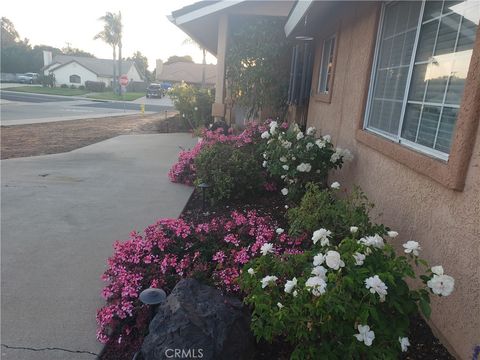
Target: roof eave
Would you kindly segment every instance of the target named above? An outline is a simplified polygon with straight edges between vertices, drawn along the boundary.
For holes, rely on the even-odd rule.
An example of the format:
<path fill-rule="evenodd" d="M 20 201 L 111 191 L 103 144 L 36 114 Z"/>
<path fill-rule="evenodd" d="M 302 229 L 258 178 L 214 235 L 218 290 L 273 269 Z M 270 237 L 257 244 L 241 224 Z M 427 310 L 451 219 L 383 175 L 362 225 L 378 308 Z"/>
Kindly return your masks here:
<path fill-rule="evenodd" d="M 315 0 L 302 0 L 297 2 L 291 12 L 285 24 L 284 29 L 286 37 L 289 37 L 304 17 L 310 7 Z"/>

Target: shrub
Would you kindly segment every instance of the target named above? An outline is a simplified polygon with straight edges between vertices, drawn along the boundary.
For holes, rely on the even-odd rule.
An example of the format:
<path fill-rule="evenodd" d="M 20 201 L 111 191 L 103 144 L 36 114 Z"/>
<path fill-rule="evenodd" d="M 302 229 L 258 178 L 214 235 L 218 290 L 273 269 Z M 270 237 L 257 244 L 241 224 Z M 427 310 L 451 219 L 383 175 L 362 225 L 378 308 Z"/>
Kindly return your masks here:
<path fill-rule="evenodd" d="M 85 86 L 83 85 L 81 85 L 77 88 L 80 90 L 85 90 Z"/>
<path fill-rule="evenodd" d="M 325 136 L 319 139 L 315 139 L 315 128 L 311 127 L 305 133 L 301 132 L 296 124 L 289 128 L 287 123 L 279 125 L 273 120 L 269 125 L 269 130 L 262 133 L 261 137 L 265 140 L 265 150 L 263 154 L 264 160 L 263 165 L 271 176 L 284 182 L 285 186 L 282 190 L 283 195 L 288 195 L 291 200 L 299 200 L 304 193 L 306 184 L 310 182 L 319 183 L 326 187 L 326 180 L 329 170 L 341 168 L 344 162 L 352 158 L 350 151 L 339 148 L 334 148 L 329 136 Z"/>
<path fill-rule="evenodd" d="M 66 88 L 64 89 L 68 88 L 68 85 L 67 84 L 61 84 L 60 88 Z"/>
<path fill-rule="evenodd" d="M 238 148 L 228 144 L 222 143 L 218 143 L 203 149 L 195 159 L 195 166 L 197 174 L 197 183 L 206 182 L 210 187 L 206 195 L 214 202 L 220 202 L 234 198 L 242 198 L 257 192 L 263 185 L 263 181 L 261 173 L 261 166 L 247 147 Z"/>
<path fill-rule="evenodd" d="M 322 189 L 317 185 L 309 182 L 306 186 L 306 191 L 298 207 L 290 208 L 287 213 L 290 234 L 298 234 L 305 231 L 311 233 L 317 229 L 320 224 L 323 227 L 331 230 L 335 237 L 333 242 L 337 243 L 349 235 L 351 226 L 356 226 L 358 235 L 363 236 L 374 233 L 387 233 L 383 225 L 378 225 L 371 222 L 369 215 L 370 210 L 374 207 L 373 203 L 369 202 L 364 193 L 357 187 L 350 193 Z M 344 195 L 343 199 L 338 195 Z"/>
<path fill-rule="evenodd" d="M 392 246 L 384 241 L 384 237 L 395 238 L 399 233 L 382 231 L 382 227 L 377 229 L 381 232 L 362 235 L 360 229 L 349 227 L 355 224 L 349 222 L 356 219 L 357 205 L 349 205 L 348 223 L 337 210 L 343 208 L 334 209 L 328 204 L 330 200 L 317 190 L 319 198 L 318 206 L 326 205 L 333 211 L 327 217 L 338 219 L 340 224 L 350 223 L 343 230 L 338 223 L 331 229 L 323 228 L 324 221 L 318 223 L 322 228 L 313 232 L 310 249 L 300 254 L 292 254 L 277 252 L 254 259 L 245 266 L 239 281 L 242 289 L 246 292 L 245 302 L 252 306 L 253 311 L 251 327 L 256 337 L 267 341 L 284 340 L 292 345 L 291 359 L 396 359 L 401 351 L 406 351 L 409 344 L 408 336 L 409 318 L 420 309 L 427 318 L 430 314 L 430 293 L 447 296 L 453 291 L 454 279 L 444 274 L 442 266 L 428 267 L 426 262 L 418 257 L 421 248 L 417 242 L 409 241 L 403 245 L 407 256 L 397 256 Z M 412 262 L 425 266 L 425 274 L 420 276 L 424 286 L 411 291 L 404 280 L 408 277 L 415 278 Z M 357 221 L 365 222 L 362 214 Z M 368 224 L 361 231 L 368 231 Z"/>
<path fill-rule="evenodd" d="M 146 306 L 142 305 L 138 298 L 140 292 L 149 287 L 162 287 L 168 294 L 181 277 L 194 277 L 205 283 L 211 284 L 227 292 L 238 293 L 239 289 L 237 282 L 241 267 L 252 258 L 258 256 L 270 243 L 279 251 L 298 251 L 302 244 L 303 238 L 292 238 L 285 234 L 269 217 L 259 216 L 254 210 L 243 213 L 234 211 L 227 217 L 217 217 L 206 223 L 194 224 L 175 219 L 163 219 L 146 228 L 144 235 L 134 232 L 127 241 L 114 243 L 114 255 L 108 259 L 108 267 L 102 278 L 108 283 L 101 293 L 108 303 L 97 312 L 98 331 L 97 338 L 104 343 L 108 341 L 119 343 L 136 340 L 146 335 L 149 319 L 146 315 Z"/>
<path fill-rule="evenodd" d="M 70 89 L 77 89 L 77 87 L 76 86 L 72 84 L 71 86 L 70 84 Z"/>
<path fill-rule="evenodd" d="M 200 126 L 208 126 L 213 120 L 211 114 L 211 110 L 214 99 L 214 92 L 210 89 L 201 89 L 192 85 L 189 85 L 185 83 L 181 83 L 176 85 L 168 91 L 168 94 L 173 101 L 175 107 L 183 118 L 190 122 L 192 128 L 196 128 Z"/>
<path fill-rule="evenodd" d="M 101 92 L 105 91 L 105 83 L 100 81 L 85 81 L 85 87 L 88 91 L 97 92 Z"/>
<path fill-rule="evenodd" d="M 204 130 L 201 132 L 202 140 L 191 149 L 181 151 L 177 162 L 173 165 L 168 174 L 171 181 L 174 182 L 192 185 L 196 179 L 197 175 L 196 174 L 195 159 L 200 153 L 202 149 L 218 143 L 232 144 L 231 145 L 238 148 L 248 145 L 254 146 L 254 151 L 257 151 L 257 145 L 260 141 L 260 133 L 266 129 L 255 122 L 250 122 L 247 126 L 238 136 L 232 133 L 224 134 L 222 129 L 218 129 L 215 131 Z M 258 154 L 254 156 L 258 158 Z"/>

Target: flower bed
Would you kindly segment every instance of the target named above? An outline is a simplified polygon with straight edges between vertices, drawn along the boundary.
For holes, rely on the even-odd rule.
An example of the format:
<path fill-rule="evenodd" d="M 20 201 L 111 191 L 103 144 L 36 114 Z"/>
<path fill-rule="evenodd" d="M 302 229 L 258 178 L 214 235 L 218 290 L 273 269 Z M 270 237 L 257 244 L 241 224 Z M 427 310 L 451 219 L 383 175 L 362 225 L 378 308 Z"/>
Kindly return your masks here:
<path fill-rule="evenodd" d="M 102 293 L 107 303 L 97 314 L 99 340 L 108 344 L 109 353 L 102 358 L 129 358 L 139 347 L 148 329 L 149 309 L 138 301 L 139 292 L 149 287 L 162 287 L 168 294 L 181 277 L 191 277 L 243 298 L 252 310 L 252 330 L 259 341 L 258 358 L 390 358 L 410 356 L 409 347 L 417 349 L 423 347 L 408 333 L 423 323 L 418 318 L 418 308 L 428 317 L 430 313 L 430 294 L 447 296 L 453 291 L 454 279 L 444 274 L 441 266 L 430 267 L 418 256 L 422 247 L 412 240 L 403 243 L 404 256 L 396 255 L 392 245 L 399 234 L 385 226 L 371 222 L 369 212 L 372 206 L 359 188 L 347 193 L 337 181 L 326 187 L 326 176 L 329 170 L 339 168 L 351 157 L 348 151 L 334 147 L 327 135 L 315 140 L 315 129 L 310 129 L 304 134 L 297 128 L 271 122 L 266 126 L 252 124 L 240 134 L 205 131 L 203 140 L 191 150 L 183 152 L 169 174 L 171 180 L 191 184 L 200 181 L 199 174 L 210 175 L 206 169 L 197 170 L 197 165 L 207 168 L 212 163 L 200 159 L 212 149 L 229 147 L 246 151 L 265 168 L 265 190 L 254 194 L 243 193 L 241 198 L 230 197 L 209 204 L 207 214 L 200 211 L 201 197 L 197 192 L 189 201 L 181 219 L 162 219 L 146 229 L 144 234 L 132 233 L 129 240 L 115 243 L 114 252 L 103 278 L 108 283 Z M 415 290 L 409 289 L 404 279 L 415 276 L 414 265 L 424 266 L 423 287 Z M 448 353 L 442 348 L 437 359 L 450 359 Z M 232 177 L 233 186 L 242 184 L 242 180 Z M 442 346 L 430 345 L 426 352 Z M 235 164 L 229 157 L 223 160 Z M 221 174 L 211 179 L 217 182 Z"/>

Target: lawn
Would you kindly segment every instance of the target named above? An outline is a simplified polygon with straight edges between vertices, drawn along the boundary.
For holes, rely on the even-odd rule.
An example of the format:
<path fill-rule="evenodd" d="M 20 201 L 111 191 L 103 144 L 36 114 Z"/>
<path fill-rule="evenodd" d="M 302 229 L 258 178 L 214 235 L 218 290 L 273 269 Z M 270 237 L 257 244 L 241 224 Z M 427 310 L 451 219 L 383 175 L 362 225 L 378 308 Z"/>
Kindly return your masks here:
<path fill-rule="evenodd" d="M 38 86 L 21 86 L 19 87 L 6 88 L 2 90 L 11 91 L 28 93 L 45 94 L 53 95 L 74 96 L 78 96 L 87 94 L 89 92 L 86 90 L 56 87 L 54 88 Z"/>
<path fill-rule="evenodd" d="M 144 92 L 128 92 L 126 93 L 122 96 L 115 94 L 112 92 L 102 92 L 100 93 L 92 93 L 87 95 L 86 97 L 94 99 L 107 100 L 121 100 L 130 101 L 135 100 L 146 95 L 145 94 Z"/>

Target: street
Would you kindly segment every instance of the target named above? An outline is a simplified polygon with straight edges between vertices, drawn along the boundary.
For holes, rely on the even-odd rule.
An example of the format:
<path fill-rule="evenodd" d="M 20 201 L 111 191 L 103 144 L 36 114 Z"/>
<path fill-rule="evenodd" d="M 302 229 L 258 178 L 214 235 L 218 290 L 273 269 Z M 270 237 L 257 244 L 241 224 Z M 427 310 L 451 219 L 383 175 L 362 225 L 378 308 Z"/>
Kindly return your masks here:
<path fill-rule="evenodd" d="M 141 98 L 131 102 L 109 101 L 104 101 L 89 99 L 82 97 L 72 97 L 47 95 L 9 91 L 0 91 L 1 113 L 1 125 L 11 125 L 28 124 L 57 121 L 72 120 L 131 114 L 138 113 L 141 111 L 141 104 L 145 104 L 145 113 L 152 113 L 170 111 L 173 109 L 170 98 L 154 99 Z"/>

